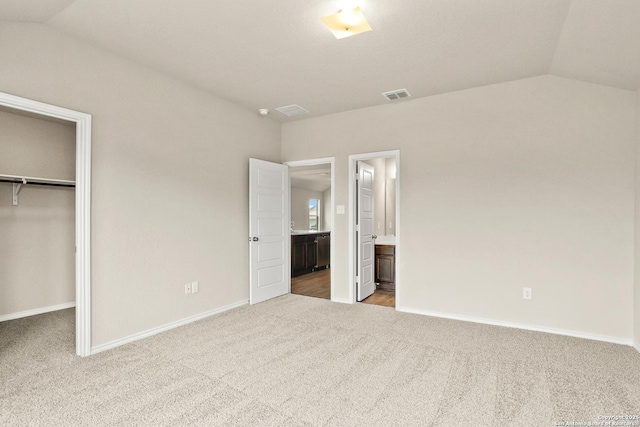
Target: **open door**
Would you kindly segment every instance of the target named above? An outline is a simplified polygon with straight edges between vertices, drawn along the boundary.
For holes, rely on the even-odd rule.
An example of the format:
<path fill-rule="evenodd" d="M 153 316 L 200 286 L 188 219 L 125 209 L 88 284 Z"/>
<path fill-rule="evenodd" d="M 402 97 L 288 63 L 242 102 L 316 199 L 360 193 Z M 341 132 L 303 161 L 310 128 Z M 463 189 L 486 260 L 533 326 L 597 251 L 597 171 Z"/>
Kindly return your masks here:
<path fill-rule="evenodd" d="M 374 168 L 366 163 L 358 160 L 357 165 L 357 173 L 358 177 L 357 186 L 357 221 L 356 225 L 357 243 L 357 301 L 362 301 L 373 293 L 375 289 L 374 272 L 374 255 L 373 222 L 373 212 L 374 208 L 373 197 L 373 186 Z"/>
<path fill-rule="evenodd" d="M 289 227 L 290 205 L 289 170 L 288 166 L 250 158 L 249 238 L 250 252 L 250 304 L 255 304 L 290 292 L 290 238 Z"/>

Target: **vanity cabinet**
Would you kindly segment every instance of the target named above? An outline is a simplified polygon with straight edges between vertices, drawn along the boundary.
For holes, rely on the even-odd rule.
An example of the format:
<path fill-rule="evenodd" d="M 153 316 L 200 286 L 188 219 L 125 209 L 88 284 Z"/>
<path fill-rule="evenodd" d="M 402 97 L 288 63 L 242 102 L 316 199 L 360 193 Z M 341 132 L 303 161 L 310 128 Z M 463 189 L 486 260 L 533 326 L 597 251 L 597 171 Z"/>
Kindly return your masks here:
<path fill-rule="evenodd" d="M 391 290 L 395 290 L 395 245 L 375 245 L 375 283 L 382 289 Z"/>
<path fill-rule="evenodd" d="M 314 233 L 310 234 L 300 234 L 291 236 L 291 276 L 293 277 L 312 272 L 312 271 L 329 267 L 330 253 L 330 233 Z"/>

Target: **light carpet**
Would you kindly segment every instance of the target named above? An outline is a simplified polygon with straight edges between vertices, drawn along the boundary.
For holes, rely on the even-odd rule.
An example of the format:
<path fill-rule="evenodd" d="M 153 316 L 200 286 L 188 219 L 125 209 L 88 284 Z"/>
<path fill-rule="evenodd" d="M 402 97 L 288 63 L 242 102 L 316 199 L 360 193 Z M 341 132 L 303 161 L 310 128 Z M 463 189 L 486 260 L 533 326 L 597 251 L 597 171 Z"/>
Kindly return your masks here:
<path fill-rule="evenodd" d="M 401 313 L 389 308 L 362 304 L 348 305 L 291 294 L 253 306 L 245 306 L 84 359 L 74 355 L 74 309 L 0 323 L 0 426 L 180 426 L 185 425 L 222 426 L 556 426 L 564 423 L 600 422 L 604 416 L 640 415 L 640 354 L 631 347 L 541 333 Z"/>

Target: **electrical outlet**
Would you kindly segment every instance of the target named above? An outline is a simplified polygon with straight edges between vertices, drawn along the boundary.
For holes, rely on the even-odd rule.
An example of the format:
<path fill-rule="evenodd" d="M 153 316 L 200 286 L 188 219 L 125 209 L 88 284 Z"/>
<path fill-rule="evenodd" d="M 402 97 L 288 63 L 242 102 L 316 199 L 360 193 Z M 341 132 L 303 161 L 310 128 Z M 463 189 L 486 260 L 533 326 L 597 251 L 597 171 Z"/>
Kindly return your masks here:
<path fill-rule="evenodd" d="M 199 290 L 199 282 L 197 281 L 191 283 L 191 292 L 193 293 L 197 293 Z"/>
<path fill-rule="evenodd" d="M 525 288 L 527 287 L 523 288 L 523 299 L 531 300 L 532 298 L 532 289 L 530 288 Z"/>
<path fill-rule="evenodd" d="M 188 283 L 184 285 L 184 290 L 185 294 L 190 294 L 192 291 L 192 284 L 190 283 Z"/>

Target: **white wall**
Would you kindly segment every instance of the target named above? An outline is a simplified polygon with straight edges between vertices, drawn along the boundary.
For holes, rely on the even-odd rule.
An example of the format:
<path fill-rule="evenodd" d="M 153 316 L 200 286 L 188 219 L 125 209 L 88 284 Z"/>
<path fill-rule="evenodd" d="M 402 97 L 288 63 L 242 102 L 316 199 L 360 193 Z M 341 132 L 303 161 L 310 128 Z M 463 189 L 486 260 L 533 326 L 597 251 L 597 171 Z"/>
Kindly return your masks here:
<path fill-rule="evenodd" d="M 395 163 L 395 158 L 376 158 L 365 161 L 374 167 L 374 234 L 378 236 L 395 235 L 395 182 L 388 180 L 395 177 L 396 166 Z"/>
<path fill-rule="evenodd" d="M 75 302 L 75 252 L 75 192 L 73 188 L 48 187 L 29 185 L 21 187 L 18 206 L 12 204 L 12 183 L 0 183 L 0 317 L 31 310 Z M 75 124 L 48 121 L 0 110 L 0 174 L 15 175 L 71 180 L 75 180 Z"/>
<path fill-rule="evenodd" d="M 254 157 L 272 161 L 280 161 L 280 124 L 183 83 L 60 33 L 44 25 L 0 22 L 0 81 L 4 92 L 93 114 L 92 198 L 92 347 L 194 315 L 248 299 L 248 157 Z M 200 281 L 200 293 L 184 295 L 184 282 Z"/>
<path fill-rule="evenodd" d="M 373 219 L 374 223 L 374 227 L 373 234 L 380 236 L 385 235 L 385 218 L 386 214 L 385 195 L 385 181 L 386 171 L 385 167 L 386 163 L 384 158 L 378 158 L 365 161 L 365 162 L 374 168 L 373 194 L 374 206 L 374 215 Z"/>
<path fill-rule="evenodd" d="M 301 188 L 291 187 L 291 220 L 295 222 L 294 229 L 299 230 L 309 230 L 309 199 L 319 199 L 321 204 L 320 208 L 321 212 L 320 225 L 324 224 L 324 221 L 322 217 L 323 205 L 323 193 Z"/>
<path fill-rule="evenodd" d="M 332 202 L 331 204 L 331 188 L 322 193 L 322 208 L 323 216 L 322 218 L 323 226 L 322 230 L 327 231 L 331 231 Z"/>
<path fill-rule="evenodd" d="M 385 161 L 385 218 L 385 234 L 395 236 L 396 232 L 395 218 L 396 212 L 396 171 L 397 167 L 395 158 L 386 158 Z"/>
<path fill-rule="evenodd" d="M 401 214 L 398 304 L 401 309 L 477 318 L 545 328 L 553 328 L 625 341 L 631 340 L 633 319 L 634 179 L 636 100 L 633 92 L 550 76 L 532 78 L 283 124 L 282 147 L 283 161 L 336 156 L 336 204 L 348 206 L 348 154 L 400 149 Z M 348 250 L 348 215 L 336 215 L 334 235 L 335 251 L 335 298 L 344 299 L 349 297 Z M 533 288 L 533 300 L 522 300 L 522 287 Z"/>

